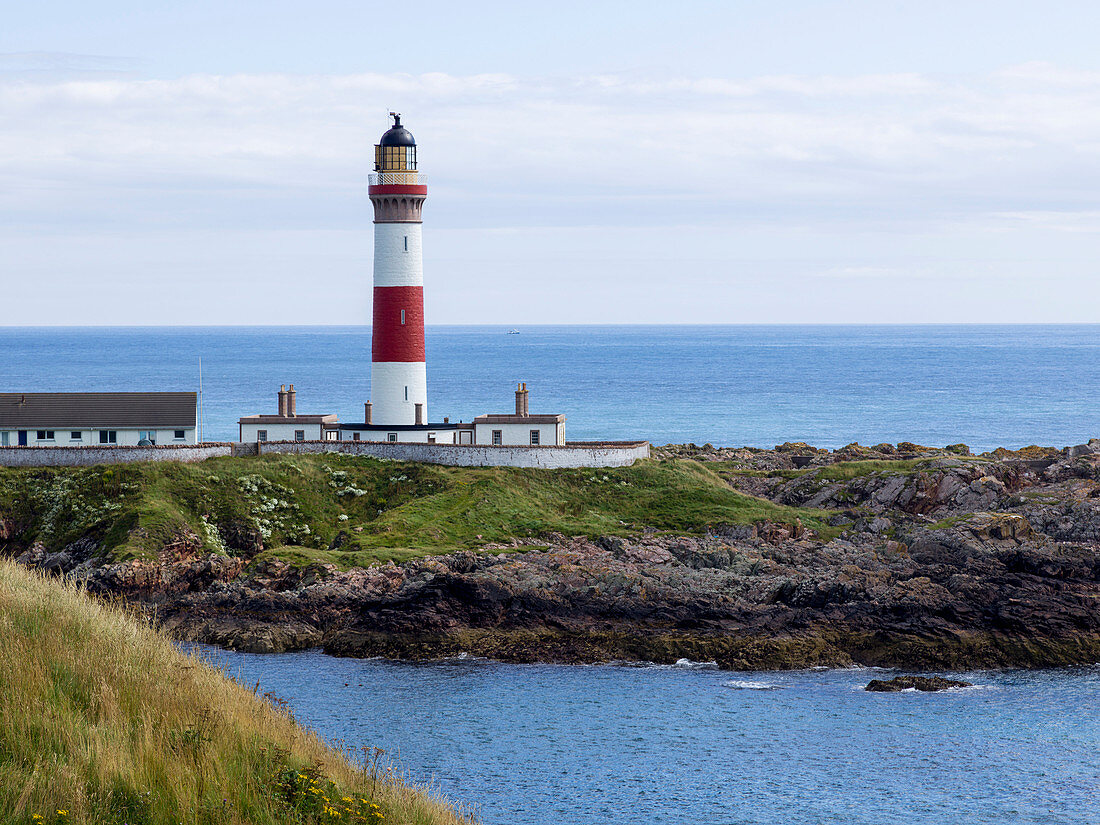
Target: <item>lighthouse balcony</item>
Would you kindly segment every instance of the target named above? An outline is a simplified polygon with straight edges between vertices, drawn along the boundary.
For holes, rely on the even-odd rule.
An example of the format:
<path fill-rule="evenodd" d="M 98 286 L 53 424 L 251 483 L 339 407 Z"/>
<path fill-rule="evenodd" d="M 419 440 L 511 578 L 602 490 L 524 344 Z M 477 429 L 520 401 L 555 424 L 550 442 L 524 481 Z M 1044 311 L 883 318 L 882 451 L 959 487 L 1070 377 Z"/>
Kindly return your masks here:
<path fill-rule="evenodd" d="M 427 182 L 426 176 L 413 171 L 406 172 L 391 172 L 369 173 L 369 185 L 373 186 L 382 185 L 425 185 Z"/>

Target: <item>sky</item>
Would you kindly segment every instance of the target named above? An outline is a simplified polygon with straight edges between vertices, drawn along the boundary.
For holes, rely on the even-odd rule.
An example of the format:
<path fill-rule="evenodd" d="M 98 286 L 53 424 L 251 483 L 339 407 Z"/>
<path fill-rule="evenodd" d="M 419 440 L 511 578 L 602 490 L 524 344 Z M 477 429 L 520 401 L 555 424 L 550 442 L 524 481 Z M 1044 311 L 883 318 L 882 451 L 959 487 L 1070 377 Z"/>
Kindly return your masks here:
<path fill-rule="evenodd" d="M 430 192 L 423 217 L 428 324 L 1100 322 L 1100 7 L 1094 2 L 874 1 L 497 3 L 253 2 L 46 2 L 6 6 L 0 33 L 0 324 L 362 324 L 371 319 L 372 215 L 366 189 L 375 144 L 395 109 L 416 137 Z"/>

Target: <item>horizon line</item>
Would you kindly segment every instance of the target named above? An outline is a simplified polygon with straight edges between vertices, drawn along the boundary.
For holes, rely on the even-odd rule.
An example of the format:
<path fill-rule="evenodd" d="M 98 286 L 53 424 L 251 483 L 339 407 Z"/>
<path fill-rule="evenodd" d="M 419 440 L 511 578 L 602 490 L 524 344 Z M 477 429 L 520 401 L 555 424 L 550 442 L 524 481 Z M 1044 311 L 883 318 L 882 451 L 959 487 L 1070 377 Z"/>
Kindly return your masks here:
<path fill-rule="evenodd" d="M 1050 326 L 1100 326 L 1100 321 L 881 321 L 874 322 L 830 321 L 801 322 L 797 321 L 758 321 L 754 322 L 643 322 L 567 323 L 524 323 L 520 324 L 471 322 L 425 324 L 425 329 L 450 327 L 529 328 L 574 327 L 596 328 L 619 327 L 856 327 L 1005 327 Z M 1 330 L 38 329 L 267 329 L 275 328 L 294 329 L 341 329 L 356 328 L 371 329 L 373 324 L 335 323 L 301 324 L 240 324 L 222 323 L 200 324 L 59 324 L 0 324 Z"/>

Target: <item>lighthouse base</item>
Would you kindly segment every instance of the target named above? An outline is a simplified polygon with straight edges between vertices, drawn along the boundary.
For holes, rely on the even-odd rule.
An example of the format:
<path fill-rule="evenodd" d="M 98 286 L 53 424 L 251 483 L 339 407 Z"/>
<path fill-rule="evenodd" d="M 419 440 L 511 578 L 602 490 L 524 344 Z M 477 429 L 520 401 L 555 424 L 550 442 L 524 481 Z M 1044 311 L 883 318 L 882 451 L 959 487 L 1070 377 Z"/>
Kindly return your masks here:
<path fill-rule="evenodd" d="M 416 426 L 416 405 L 421 404 L 421 424 L 428 422 L 426 367 L 425 362 L 374 362 L 371 368 L 371 400 L 373 407 L 372 423 L 387 426 Z"/>

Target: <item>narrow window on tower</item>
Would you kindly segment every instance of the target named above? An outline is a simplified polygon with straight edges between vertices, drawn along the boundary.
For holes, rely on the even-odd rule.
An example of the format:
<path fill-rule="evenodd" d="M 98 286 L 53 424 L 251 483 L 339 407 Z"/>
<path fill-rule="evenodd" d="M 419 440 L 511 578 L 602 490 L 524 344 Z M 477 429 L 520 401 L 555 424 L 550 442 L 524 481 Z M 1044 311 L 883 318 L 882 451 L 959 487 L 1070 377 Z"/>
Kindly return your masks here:
<path fill-rule="evenodd" d="M 404 400 L 408 402 L 408 386 L 405 386 L 404 391 Z"/>
<path fill-rule="evenodd" d="M 401 312 L 401 325 L 405 325 L 406 321 L 405 320 L 405 310 L 403 309 L 399 312 Z"/>
<path fill-rule="evenodd" d="M 404 236 L 404 251 L 407 252 L 408 250 L 408 235 Z"/>

